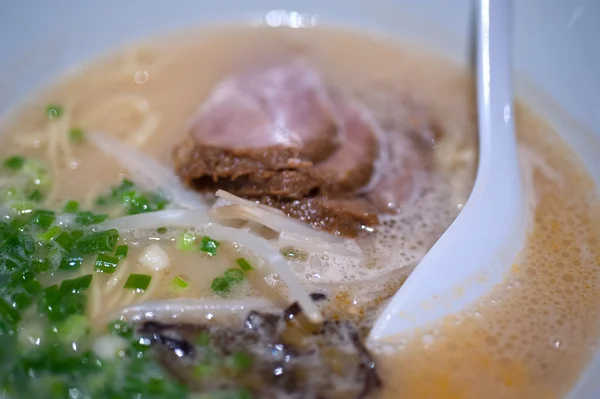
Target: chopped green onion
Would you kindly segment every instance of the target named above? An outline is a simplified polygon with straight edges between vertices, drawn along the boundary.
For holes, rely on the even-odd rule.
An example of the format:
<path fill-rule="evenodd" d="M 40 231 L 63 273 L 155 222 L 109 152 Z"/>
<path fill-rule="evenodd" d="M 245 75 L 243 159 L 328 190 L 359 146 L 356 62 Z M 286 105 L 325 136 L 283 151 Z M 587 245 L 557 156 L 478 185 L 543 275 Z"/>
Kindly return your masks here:
<path fill-rule="evenodd" d="M 217 277 L 212 281 L 211 285 L 211 289 L 217 293 L 222 294 L 222 293 L 226 293 L 230 291 L 230 281 L 225 277 Z"/>
<path fill-rule="evenodd" d="M 196 399 L 253 399 L 254 397 L 250 390 L 241 386 L 240 388 L 233 388 L 221 389 L 205 394 L 200 394 Z M 196 373 L 198 377 L 203 378 L 202 369 L 200 366 L 196 366 Z M 208 371 L 212 366 L 207 366 Z M 207 376 L 211 376 L 208 373 Z"/>
<path fill-rule="evenodd" d="M 85 139 L 85 134 L 83 129 L 79 128 L 73 128 L 69 130 L 69 137 L 70 141 L 77 143 L 82 143 Z"/>
<path fill-rule="evenodd" d="M 166 234 L 168 230 L 166 227 L 160 227 L 158 228 L 157 229 L 157 233 L 160 234 Z"/>
<path fill-rule="evenodd" d="M 19 242 L 23 251 L 25 254 L 30 256 L 34 254 L 36 250 L 36 244 L 34 239 L 33 238 L 30 234 L 22 233 L 19 237 Z"/>
<path fill-rule="evenodd" d="M 133 342 L 132 343 L 132 347 L 137 351 L 142 353 L 147 351 L 152 345 L 152 341 L 148 338 L 144 337 L 140 337 L 140 338 Z"/>
<path fill-rule="evenodd" d="M 123 206 L 125 214 L 131 215 L 157 211 L 165 208 L 168 202 L 163 196 L 158 193 L 148 192 L 143 192 L 130 180 L 124 179 L 120 185 L 113 187 L 109 194 L 98 197 L 96 201 L 97 205 L 109 205 L 112 203 L 117 203 Z"/>
<path fill-rule="evenodd" d="M 47 242 L 52 240 L 59 235 L 62 231 L 62 229 L 58 226 L 53 226 L 45 232 L 40 234 L 38 237 L 39 241 Z"/>
<path fill-rule="evenodd" d="M 87 297 L 81 293 L 61 292 L 56 284 L 45 289 L 38 302 L 38 310 L 42 313 L 46 314 L 48 318 L 51 322 L 61 321 L 74 314 L 84 314 L 87 302 Z"/>
<path fill-rule="evenodd" d="M 114 273 L 115 270 L 118 264 L 118 259 L 114 257 L 104 254 L 99 254 L 96 259 L 94 267 L 97 272 L 108 273 Z"/>
<path fill-rule="evenodd" d="M 29 281 L 35 279 L 35 277 L 31 271 L 26 268 L 23 268 L 14 273 L 10 276 L 10 281 L 12 282 L 16 282 L 20 283 Z"/>
<path fill-rule="evenodd" d="M 14 294 L 10 298 L 12 303 L 11 305 L 12 307 L 19 310 L 23 310 L 27 308 L 33 303 L 33 299 L 32 296 L 24 292 L 18 292 Z M 0 327 L 0 331 L 2 331 L 2 327 Z"/>
<path fill-rule="evenodd" d="M 190 251 L 194 250 L 196 236 L 189 232 L 184 232 L 178 237 L 177 244 L 177 248 L 182 251 Z"/>
<path fill-rule="evenodd" d="M 4 160 L 3 165 L 4 167 L 13 171 L 17 171 L 21 169 L 22 169 L 26 159 L 22 156 L 18 155 L 14 155 Z"/>
<path fill-rule="evenodd" d="M 0 194 L 0 201 L 5 202 L 6 202 L 22 198 L 22 194 L 20 191 L 13 187 L 9 187 L 4 189 L 3 190 Z"/>
<path fill-rule="evenodd" d="M 196 340 L 196 344 L 199 346 L 206 346 L 210 345 L 211 339 L 211 337 L 209 333 L 205 331 L 202 331 L 198 336 Z"/>
<path fill-rule="evenodd" d="M 77 213 L 79 208 L 79 204 L 77 201 L 71 200 L 67 202 L 64 207 L 63 210 L 65 213 Z"/>
<path fill-rule="evenodd" d="M 63 114 L 63 110 L 62 106 L 53 104 L 51 104 L 46 107 L 46 114 L 49 119 L 55 119 L 59 117 Z"/>
<path fill-rule="evenodd" d="M 172 283 L 178 288 L 183 289 L 187 289 L 189 285 L 187 281 L 181 277 L 180 276 L 176 276 L 172 279 Z"/>
<path fill-rule="evenodd" d="M 119 258 L 117 259 L 122 259 L 126 257 L 128 253 L 128 245 L 124 244 L 117 246 L 117 247 L 115 251 L 115 257 Z"/>
<path fill-rule="evenodd" d="M 58 335 L 60 340 L 63 344 L 72 345 L 73 342 L 77 341 L 86 336 L 90 329 L 89 323 L 87 317 L 83 315 L 71 314 L 58 328 Z"/>
<path fill-rule="evenodd" d="M 0 298 L 0 331 L 7 333 L 15 330 L 18 324 L 21 319 L 20 313 L 14 309 L 11 305 L 7 303 L 4 299 Z"/>
<path fill-rule="evenodd" d="M 203 252 L 207 253 L 211 256 L 215 256 L 217 250 L 219 246 L 219 242 L 214 240 L 207 236 L 203 236 L 201 239 L 200 246 L 200 250 Z"/>
<path fill-rule="evenodd" d="M 50 188 L 51 182 L 52 180 L 50 175 L 48 166 L 42 162 L 38 160 L 34 159 L 26 159 L 21 170 L 21 172 L 26 178 L 27 176 L 28 184 L 27 190 L 33 190 L 37 189 L 43 192 Z"/>
<path fill-rule="evenodd" d="M 78 293 L 81 291 L 88 289 L 91 283 L 92 279 L 92 274 L 88 274 L 79 277 L 67 280 L 63 280 L 60 286 L 60 291 L 64 293 L 65 292 Z"/>
<path fill-rule="evenodd" d="M 100 223 L 104 221 L 109 217 L 105 214 L 95 214 L 86 210 L 85 212 L 77 212 L 75 222 L 83 226 L 87 226 Z"/>
<path fill-rule="evenodd" d="M 55 242 L 66 251 L 69 252 L 71 251 L 75 244 L 75 240 L 68 232 L 64 231 L 58 235 L 55 239 Z"/>
<path fill-rule="evenodd" d="M 108 330 L 111 334 L 119 336 L 123 338 L 129 339 L 133 337 L 133 329 L 129 324 L 125 322 L 120 320 L 116 320 L 108 325 Z"/>
<path fill-rule="evenodd" d="M 11 207 L 11 211 L 17 214 L 18 215 L 26 215 L 32 213 L 34 208 L 35 208 L 35 204 L 34 204 L 29 201 L 20 201 L 20 202 L 12 204 Z"/>
<path fill-rule="evenodd" d="M 51 263 L 49 259 L 47 258 L 39 258 L 37 259 L 32 259 L 32 267 L 33 271 L 37 274 L 43 273 L 49 270 L 50 268 Z"/>
<path fill-rule="evenodd" d="M 124 285 L 124 288 L 128 289 L 132 289 L 138 291 L 143 291 L 147 289 L 150 283 L 152 278 L 150 275 L 140 274 L 130 274 L 130 275 Z"/>
<path fill-rule="evenodd" d="M 66 257 L 62 258 L 59 265 L 59 269 L 64 270 L 74 270 L 79 269 L 79 268 L 83 263 L 83 257 L 79 256 L 72 256 L 70 257 Z"/>
<path fill-rule="evenodd" d="M 107 198 L 103 196 L 100 196 L 96 198 L 95 203 L 96 205 L 103 206 L 108 204 L 108 200 Z"/>
<path fill-rule="evenodd" d="M 202 364 L 202 363 L 195 366 L 194 370 L 197 377 L 202 379 L 210 377 L 216 373 L 217 369 L 214 365 L 206 364 Z M 209 397 L 211 398 L 214 396 L 212 395 Z"/>
<path fill-rule="evenodd" d="M 71 236 L 77 241 L 83 237 L 84 235 L 84 231 L 82 230 L 74 230 L 70 232 Z"/>
<path fill-rule="evenodd" d="M 226 362 L 229 368 L 236 374 L 249 370 L 253 364 L 253 358 L 245 353 L 241 352 L 236 352 L 226 359 Z"/>
<path fill-rule="evenodd" d="M 244 278 L 244 274 L 242 270 L 233 268 L 230 268 L 225 271 L 224 275 L 229 281 L 234 283 L 242 281 Z"/>
<path fill-rule="evenodd" d="M 28 200 L 36 202 L 40 202 L 43 200 L 44 196 L 42 192 L 40 190 L 36 189 L 28 196 Z"/>
<path fill-rule="evenodd" d="M 240 268 L 244 271 L 250 271 L 254 269 L 254 267 L 244 258 L 239 258 L 235 260 L 237 261 L 236 262 Z"/>
<path fill-rule="evenodd" d="M 77 249 L 86 254 L 91 254 L 106 251 L 113 251 L 117 243 L 119 237 L 119 233 L 115 228 L 110 230 L 102 231 L 92 233 L 81 238 L 77 244 Z"/>
<path fill-rule="evenodd" d="M 3 255 L 0 255 L 0 269 L 4 272 L 13 270 L 18 269 L 19 265 L 18 261 L 9 255 Z"/>

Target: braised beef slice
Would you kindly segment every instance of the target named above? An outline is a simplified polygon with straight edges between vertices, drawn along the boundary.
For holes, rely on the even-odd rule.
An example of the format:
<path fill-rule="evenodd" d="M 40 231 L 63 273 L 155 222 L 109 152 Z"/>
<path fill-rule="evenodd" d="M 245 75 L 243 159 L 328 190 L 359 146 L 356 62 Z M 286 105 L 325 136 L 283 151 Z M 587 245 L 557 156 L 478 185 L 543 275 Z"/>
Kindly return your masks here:
<path fill-rule="evenodd" d="M 302 316 L 297 304 L 293 304 L 282 315 L 251 311 L 241 326 L 195 325 L 188 324 L 170 325 L 149 322 L 141 326 L 140 333 L 154 341 L 153 349 L 164 366 L 177 378 L 195 391 L 209 393 L 229 391 L 246 392 L 257 398 L 340 399 L 352 398 L 363 399 L 374 393 L 381 385 L 373 359 L 363 344 L 360 335 L 350 322 L 328 321 L 315 330 L 307 329 L 296 319 Z"/>

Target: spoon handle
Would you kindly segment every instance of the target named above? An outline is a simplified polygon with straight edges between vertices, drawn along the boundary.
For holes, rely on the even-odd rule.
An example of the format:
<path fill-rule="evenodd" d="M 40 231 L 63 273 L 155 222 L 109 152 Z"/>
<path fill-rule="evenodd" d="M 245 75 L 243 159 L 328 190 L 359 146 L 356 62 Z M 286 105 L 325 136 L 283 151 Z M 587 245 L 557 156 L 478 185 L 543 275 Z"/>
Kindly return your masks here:
<path fill-rule="evenodd" d="M 476 176 L 478 180 L 487 180 L 486 173 L 494 177 L 495 183 L 499 189 L 505 189 L 519 181 L 518 164 L 509 160 L 517 159 L 514 123 L 512 77 L 512 0 L 480 0 L 478 9 L 480 21 L 477 43 L 477 90 L 479 109 L 478 119 L 480 136 L 479 146 L 481 159 L 488 164 L 479 166 L 478 174 L 484 174 L 484 176 Z"/>
<path fill-rule="evenodd" d="M 424 257 L 399 290 L 376 322 L 369 338 L 375 341 L 423 326 L 469 307 L 503 280 L 522 247 L 527 227 L 524 211 L 521 182 L 514 129 L 512 98 L 511 48 L 512 0 L 477 0 L 476 16 L 479 21 L 477 35 L 477 65 L 479 136 L 479 156 L 477 174 L 472 192 L 463 209 L 452 224 Z"/>

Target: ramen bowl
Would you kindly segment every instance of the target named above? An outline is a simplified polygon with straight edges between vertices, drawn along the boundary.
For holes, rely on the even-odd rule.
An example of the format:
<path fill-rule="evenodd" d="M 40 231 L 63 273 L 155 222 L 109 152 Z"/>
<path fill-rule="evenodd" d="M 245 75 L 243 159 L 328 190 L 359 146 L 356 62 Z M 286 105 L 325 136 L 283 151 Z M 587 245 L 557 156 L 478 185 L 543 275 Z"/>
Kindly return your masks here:
<path fill-rule="evenodd" d="M 0 113 L 8 113 L 41 88 L 85 62 L 139 40 L 184 29 L 218 24 L 241 23 L 271 27 L 286 27 L 301 29 L 330 25 L 363 30 L 374 36 L 393 38 L 438 54 L 460 65 L 470 65 L 473 58 L 473 5 L 470 1 L 416 0 L 383 0 L 371 5 L 360 1 L 256 1 L 238 2 L 229 0 L 218 2 L 133 0 L 126 2 L 112 0 L 83 2 L 72 0 L 64 0 L 42 5 L 33 0 L 23 0 L 14 4 L 0 6 L 0 32 L 5 39 L 0 46 Z M 600 159 L 596 156 L 600 150 L 600 50 L 597 44 L 600 28 L 596 22 L 600 17 L 600 4 L 589 2 L 527 0 L 515 3 L 515 50 L 516 91 L 520 99 L 552 126 L 576 153 L 596 183 L 600 185 Z M 595 398 L 600 396 L 600 382 L 592 377 L 600 372 L 600 354 L 586 368 L 568 397 L 575 398 Z"/>

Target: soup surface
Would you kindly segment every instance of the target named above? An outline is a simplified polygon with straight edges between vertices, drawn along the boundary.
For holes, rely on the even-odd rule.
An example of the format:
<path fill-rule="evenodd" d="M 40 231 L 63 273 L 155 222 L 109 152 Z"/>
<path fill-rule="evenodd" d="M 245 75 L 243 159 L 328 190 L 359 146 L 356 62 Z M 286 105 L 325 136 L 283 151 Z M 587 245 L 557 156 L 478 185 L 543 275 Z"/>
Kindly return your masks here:
<path fill-rule="evenodd" d="M 195 394 L 199 398 L 293 397 L 476 398 L 553 398 L 567 392 L 588 360 L 600 335 L 600 248 L 599 209 L 594 184 L 570 150 L 547 125 L 519 103 L 516 108 L 521 161 L 533 217 L 527 244 L 506 281 L 466 312 L 383 346 L 373 345 L 368 353 L 361 344 L 378 311 L 456 216 L 469 195 L 476 165 L 476 117 L 471 76 L 443 59 L 355 32 L 321 29 L 265 29 L 241 27 L 181 34 L 130 48 L 74 70 L 3 120 L 2 232 L 1 375 L 5 397 L 178 397 Z M 324 83 L 363 105 L 382 134 L 377 143 L 391 153 L 385 170 L 395 176 L 414 171 L 398 180 L 410 188 L 399 197 L 376 196 L 390 187 L 374 185 L 374 192 L 355 196 L 390 205 L 373 219 L 346 230 L 337 222 L 318 222 L 289 211 L 295 204 L 275 201 L 285 214 L 226 193 L 213 195 L 221 187 L 253 200 L 247 188 L 219 182 L 196 192 L 177 182 L 176 172 L 196 189 L 202 188 L 184 173 L 176 158 L 204 105 L 221 82 L 258 64 L 283 65 L 299 58 L 317 72 Z M 419 167 L 407 162 L 406 138 L 415 133 L 428 144 L 419 153 Z M 325 318 L 325 328 L 313 336 L 310 324 L 319 324 Z M 299 334 L 287 321 L 296 318 L 303 329 Z M 281 360 L 270 352 L 281 351 Z"/>

